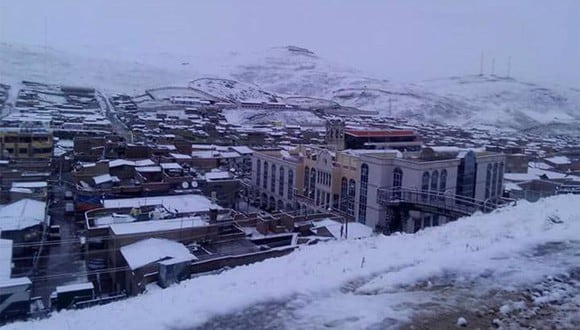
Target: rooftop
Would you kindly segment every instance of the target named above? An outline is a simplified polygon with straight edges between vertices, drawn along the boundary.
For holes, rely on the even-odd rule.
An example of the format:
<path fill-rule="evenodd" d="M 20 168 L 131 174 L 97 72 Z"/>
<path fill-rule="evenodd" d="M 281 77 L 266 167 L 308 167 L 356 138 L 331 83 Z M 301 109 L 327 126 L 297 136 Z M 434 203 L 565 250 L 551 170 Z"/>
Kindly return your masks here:
<path fill-rule="evenodd" d="M 127 262 L 132 271 L 148 264 L 170 258 L 176 258 L 184 260 L 193 260 L 197 259 L 183 244 L 173 241 L 164 239 L 150 238 L 125 246 L 120 249 L 121 253 Z"/>
<path fill-rule="evenodd" d="M 46 204 L 47 203 L 29 199 L 23 199 L 13 203 L 5 205 L 0 205 L 0 230 L 10 231 L 13 230 L 20 230 L 40 224 L 45 220 L 45 214 Z"/>
<path fill-rule="evenodd" d="M 415 136 L 414 131 L 410 130 L 364 130 L 346 129 L 345 134 L 351 135 L 355 137 L 386 137 L 407 136 Z"/>
<path fill-rule="evenodd" d="M 189 213 L 205 211 L 209 210 L 212 203 L 207 197 L 200 195 L 189 194 L 185 195 L 171 195 L 165 196 L 145 197 L 118 199 L 108 199 L 104 201 L 103 206 L 105 208 L 120 208 L 129 207 L 127 208 L 142 206 L 162 205 L 168 210 L 172 212 L 176 211 L 178 213 Z"/>
<path fill-rule="evenodd" d="M 119 235 L 124 235 L 144 233 L 168 231 L 199 227 L 206 226 L 207 222 L 198 217 L 186 217 L 182 218 L 163 220 L 155 220 L 126 223 L 122 223 L 112 224 L 110 227 L 114 234 Z"/>

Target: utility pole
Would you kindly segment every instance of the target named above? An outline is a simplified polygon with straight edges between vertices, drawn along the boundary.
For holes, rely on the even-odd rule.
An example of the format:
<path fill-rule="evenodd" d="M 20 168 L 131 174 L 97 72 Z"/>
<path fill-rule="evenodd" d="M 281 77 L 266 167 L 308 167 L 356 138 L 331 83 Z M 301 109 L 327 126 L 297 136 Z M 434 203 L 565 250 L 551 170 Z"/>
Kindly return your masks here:
<path fill-rule="evenodd" d="M 507 78 L 510 78 L 511 66 L 511 56 L 508 57 L 507 72 Z"/>
<path fill-rule="evenodd" d="M 495 58 L 492 58 L 491 71 L 491 75 L 494 75 L 495 73 Z"/>

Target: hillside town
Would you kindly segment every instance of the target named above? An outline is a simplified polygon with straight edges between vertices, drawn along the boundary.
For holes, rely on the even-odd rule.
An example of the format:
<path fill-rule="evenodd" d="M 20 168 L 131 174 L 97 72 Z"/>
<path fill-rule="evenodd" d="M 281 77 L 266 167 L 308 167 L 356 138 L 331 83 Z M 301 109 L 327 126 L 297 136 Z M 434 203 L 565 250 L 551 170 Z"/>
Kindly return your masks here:
<path fill-rule="evenodd" d="M 306 97 L 272 98 L 267 102 L 253 102 L 211 94 L 215 89 L 201 89 L 194 83 L 187 87 L 158 87 L 133 95 L 104 93 L 94 88 L 23 80 L 18 86 L 0 85 L 0 176 L 1 288 L 0 317 L 4 322 L 19 319 L 46 317 L 55 311 L 101 305 L 138 295 L 155 285 L 164 288 L 184 280 L 292 253 L 297 247 L 332 240 L 342 240 L 397 233 L 413 233 L 476 213 L 487 213 L 506 206 L 560 194 L 580 194 L 580 136 L 547 136 L 533 132 L 492 130 L 431 124 L 396 118 Z M 308 124 L 291 122 L 292 117 L 307 118 Z"/>

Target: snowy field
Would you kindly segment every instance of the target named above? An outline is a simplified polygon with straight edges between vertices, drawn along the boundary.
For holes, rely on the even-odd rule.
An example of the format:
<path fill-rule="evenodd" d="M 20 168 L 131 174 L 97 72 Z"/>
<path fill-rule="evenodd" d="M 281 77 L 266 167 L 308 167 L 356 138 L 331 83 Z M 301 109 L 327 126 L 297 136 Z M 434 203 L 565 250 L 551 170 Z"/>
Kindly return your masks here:
<path fill-rule="evenodd" d="M 580 319 L 576 312 L 580 304 L 580 235 L 580 196 L 560 196 L 542 200 L 536 203 L 518 202 L 517 206 L 498 210 L 491 214 L 477 214 L 440 227 L 430 228 L 413 235 L 378 236 L 360 240 L 335 241 L 304 247 L 287 256 L 229 270 L 217 275 L 199 277 L 164 290 L 152 286 L 150 291 L 136 298 L 90 309 L 57 313 L 47 320 L 9 324 L 6 329 L 191 329 L 198 327 L 241 328 L 257 328 L 318 329 L 331 327 L 343 329 L 386 328 L 433 321 L 432 326 L 452 328 L 459 317 L 464 317 L 469 325 L 486 320 L 511 325 L 517 315 L 529 314 L 527 323 L 537 319 L 537 328 L 550 324 L 569 329 L 580 326 Z"/>

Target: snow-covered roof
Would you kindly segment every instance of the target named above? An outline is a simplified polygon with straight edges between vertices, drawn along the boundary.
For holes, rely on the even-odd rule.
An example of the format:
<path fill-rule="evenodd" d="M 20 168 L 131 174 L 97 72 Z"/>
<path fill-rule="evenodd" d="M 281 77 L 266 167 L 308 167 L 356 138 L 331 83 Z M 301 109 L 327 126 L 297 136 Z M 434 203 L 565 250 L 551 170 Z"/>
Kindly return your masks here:
<path fill-rule="evenodd" d="M 104 183 L 111 182 L 112 180 L 112 179 L 111 175 L 107 173 L 107 174 L 100 175 L 96 176 L 93 177 L 93 180 L 97 186 L 98 185 Z"/>
<path fill-rule="evenodd" d="M 191 159 L 191 156 L 185 154 L 175 153 L 170 153 L 170 156 L 176 159 Z"/>
<path fill-rule="evenodd" d="M 161 163 L 160 165 L 162 169 L 166 170 L 173 169 L 182 169 L 181 165 L 180 165 L 176 163 Z"/>
<path fill-rule="evenodd" d="M 14 188 L 43 188 L 47 187 L 47 182 L 45 181 L 39 181 L 35 182 L 13 182 L 11 186 Z"/>
<path fill-rule="evenodd" d="M 92 290 L 94 289 L 94 285 L 89 282 L 85 282 L 87 283 L 78 283 L 60 286 L 56 286 L 56 292 L 59 293 L 69 292 L 73 291 L 84 290 Z"/>
<path fill-rule="evenodd" d="M 31 280 L 27 277 L 17 277 L 19 278 L 14 278 L 0 279 L 0 288 L 26 285 L 30 285 L 32 284 Z"/>
<path fill-rule="evenodd" d="M 128 166 L 135 166 L 135 162 L 127 160 L 121 159 L 117 159 L 109 161 L 109 167 L 111 168 L 125 165 Z"/>
<path fill-rule="evenodd" d="M 168 210 L 173 212 L 177 210 L 180 213 L 185 213 L 205 211 L 209 210 L 210 206 L 213 203 L 206 197 L 201 195 L 190 194 L 186 195 L 157 196 L 149 197 L 128 198 L 122 199 L 108 199 L 104 201 L 104 208 L 113 208 L 132 207 L 156 205 L 163 205 Z"/>
<path fill-rule="evenodd" d="M 372 235 L 372 228 L 357 222 L 350 222 L 347 224 L 348 228 L 343 228 L 343 236 L 347 233 L 349 239 L 356 239 L 361 238 L 368 237 Z M 344 224 L 337 221 L 329 219 L 325 219 L 313 223 L 314 227 L 312 228 L 317 229 L 323 227 L 325 227 L 335 238 L 340 239 L 341 237 L 341 227 Z"/>
<path fill-rule="evenodd" d="M 546 158 L 545 160 L 553 164 L 560 165 L 564 165 L 571 164 L 571 160 L 568 157 L 564 156 L 553 156 L 555 157 Z"/>
<path fill-rule="evenodd" d="M 144 221 L 128 223 L 112 224 L 110 227 L 113 232 L 118 235 L 122 235 L 153 232 L 162 231 L 167 231 L 190 228 L 207 226 L 209 224 L 200 217 L 184 217 L 173 219 Z"/>
<path fill-rule="evenodd" d="M 45 212 L 46 204 L 47 203 L 29 199 L 23 199 L 13 203 L 5 205 L 0 205 L 0 226 L 1 230 L 20 230 L 37 225 L 45 220 Z"/>
<path fill-rule="evenodd" d="M 136 171 L 144 173 L 146 173 L 161 172 L 161 167 L 157 166 L 147 166 L 143 167 L 135 167 Z"/>
<path fill-rule="evenodd" d="M 252 154 L 254 151 L 250 148 L 246 146 L 232 146 L 231 149 L 239 153 L 240 154 L 244 155 L 248 154 Z"/>
<path fill-rule="evenodd" d="M 155 164 L 152 160 L 148 159 L 144 159 L 146 160 L 139 160 L 134 162 L 136 167 L 137 166 L 142 167 L 155 165 Z"/>
<path fill-rule="evenodd" d="M 125 246 L 120 249 L 121 253 L 127 262 L 132 271 L 154 262 L 169 258 L 175 258 L 192 260 L 196 260 L 197 258 L 191 254 L 187 248 L 183 244 L 173 241 L 165 239 L 150 238 Z"/>
<path fill-rule="evenodd" d="M 94 225 L 97 227 L 107 226 L 108 225 L 118 223 L 127 223 L 136 221 L 136 220 L 133 216 L 126 214 L 118 214 L 114 213 L 111 215 L 105 216 L 97 218 L 94 219 Z"/>
<path fill-rule="evenodd" d="M 229 172 L 225 171 L 213 171 L 205 174 L 206 181 L 207 180 L 220 180 L 227 179 L 231 178 L 231 174 Z"/>
<path fill-rule="evenodd" d="M 12 260 L 12 255 L 13 241 L 6 239 L 0 239 L 0 281 L 3 280 L 11 278 Z"/>

